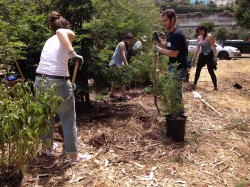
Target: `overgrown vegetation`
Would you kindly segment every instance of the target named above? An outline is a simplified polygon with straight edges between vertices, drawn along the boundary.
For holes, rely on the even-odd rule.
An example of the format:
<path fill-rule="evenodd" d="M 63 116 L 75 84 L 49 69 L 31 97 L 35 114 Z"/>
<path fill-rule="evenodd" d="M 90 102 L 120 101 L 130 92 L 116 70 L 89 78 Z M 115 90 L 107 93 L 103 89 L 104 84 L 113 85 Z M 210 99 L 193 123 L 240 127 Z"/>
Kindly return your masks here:
<path fill-rule="evenodd" d="M 0 85 L 1 90 L 0 103 L 0 159 L 0 183 L 4 184 L 14 175 L 18 172 L 24 173 L 27 166 L 30 161 L 39 149 L 40 139 L 41 132 L 46 132 L 49 126 L 48 122 L 56 113 L 62 101 L 62 99 L 56 96 L 54 88 L 46 89 L 43 85 L 40 92 L 38 91 L 33 82 L 22 82 L 10 87 L 4 84 Z"/>

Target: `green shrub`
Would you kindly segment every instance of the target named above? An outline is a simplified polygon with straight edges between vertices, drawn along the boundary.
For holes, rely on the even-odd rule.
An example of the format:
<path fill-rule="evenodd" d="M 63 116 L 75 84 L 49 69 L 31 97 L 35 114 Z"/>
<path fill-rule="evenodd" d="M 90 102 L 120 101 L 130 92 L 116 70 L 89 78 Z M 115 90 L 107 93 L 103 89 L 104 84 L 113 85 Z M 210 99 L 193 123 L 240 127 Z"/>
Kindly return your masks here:
<path fill-rule="evenodd" d="M 38 91 L 33 82 L 21 82 L 12 87 L 8 87 L 3 84 L 0 85 L 1 89 L 0 104 L 0 159 L 0 183 L 4 185 L 4 181 L 12 176 L 17 172 L 20 171 L 24 173 L 26 166 L 38 150 L 40 142 L 40 134 L 48 129 L 49 125 L 48 122 L 51 117 L 55 115 L 62 101 L 62 99 L 56 96 L 54 88 L 46 89 L 44 85 L 42 85 L 42 90 Z"/>

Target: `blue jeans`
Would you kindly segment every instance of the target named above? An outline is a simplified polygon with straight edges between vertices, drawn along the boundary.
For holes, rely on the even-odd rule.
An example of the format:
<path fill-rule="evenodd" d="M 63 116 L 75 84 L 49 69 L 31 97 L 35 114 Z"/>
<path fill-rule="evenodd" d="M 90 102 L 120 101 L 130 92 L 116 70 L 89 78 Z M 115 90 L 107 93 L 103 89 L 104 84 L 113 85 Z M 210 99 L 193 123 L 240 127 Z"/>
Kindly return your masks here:
<path fill-rule="evenodd" d="M 72 87 L 70 80 L 46 78 L 45 85 L 47 87 L 51 87 L 53 84 L 56 89 L 56 95 L 61 97 L 63 100 L 62 104 L 58 113 L 62 126 L 64 138 L 65 153 L 69 155 L 78 153 L 77 152 L 77 133 L 76 120 L 75 103 L 75 99 Z M 46 134 L 42 134 L 42 141 L 45 141 L 47 137 L 51 141 L 51 145 L 53 145 L 54 120 L 52 118 L 51 123 L 51 127 L 48 133 Z M 40 90 L 40 84 L 43 79 L 42 77 L 38 77 L 36 76 L 35 80 L 35 84 Z"/>
<path fill-rule="evenodd" d="M 169 64 L 168 71 L 174 74 L 176 76 L 174 76 L 177 81 L 178 79 L 178 81 L 180 85 L 179 84 L 179 89 L 178 93 L 179 97 L 178 102 L 182 102 L 182 81 L 186 78 L 188 71 L 187 73 L 187 68 L 182 69 L 178 70 L 172 66 L 170 65 Z M 184 114 L 184 110 L 180 110 L 179 113 L 179 114 L 183 115 L 181 114 Z"/>

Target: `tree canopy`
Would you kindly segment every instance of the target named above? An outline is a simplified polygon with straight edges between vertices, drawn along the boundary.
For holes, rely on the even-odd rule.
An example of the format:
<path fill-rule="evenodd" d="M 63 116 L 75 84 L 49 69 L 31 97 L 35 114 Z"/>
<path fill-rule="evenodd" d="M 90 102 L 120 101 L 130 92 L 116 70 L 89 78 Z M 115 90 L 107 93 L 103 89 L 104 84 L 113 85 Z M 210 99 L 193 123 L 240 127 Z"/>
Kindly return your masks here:
<path fill-rule="evenodd" d="M 250 1 L 248 0 L 236 0 L 236 5 L 234 9 L 235 14 L 235 18 L 236 18 L 239 25 L 245 28 L 249 29 L 250 27 Z"/>

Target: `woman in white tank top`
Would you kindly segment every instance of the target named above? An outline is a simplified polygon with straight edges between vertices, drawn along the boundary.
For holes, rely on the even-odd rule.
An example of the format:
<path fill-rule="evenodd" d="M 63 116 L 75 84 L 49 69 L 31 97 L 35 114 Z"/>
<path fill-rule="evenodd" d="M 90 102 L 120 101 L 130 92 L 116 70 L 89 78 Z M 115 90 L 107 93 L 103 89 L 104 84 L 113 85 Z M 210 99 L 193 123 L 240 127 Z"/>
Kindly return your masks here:
<path fill-rule="evenodd" d="M 56 94 L 63 98 L 63 103 L 58 112 L 62 126 L 64 138 L 65 153 L 69 156 L 71 162 L 75 163 L 83 159 L 88 159 L 91 157 L 88 155 L 82 155 L 78 153 L 77 144 L 77 130 L 76 123 L 75 100 L 72 85 L 69 79 L 70 77 L 68 67 L 68 60 L 71 58 L 77 58 L 81 63 L 83 60 L 83 56 L 77 55 L 72 46 L 75 36 L 74 32 L 70 30 L 70 23 L 57 12 L 55 10 L 49 14 L 49 21 L 52 32 L 53 31 L 54 35 L 46 41 L 42 51 L 39 64 L 36 73 L 35 83 L 39 89 L 42 81 L 45 80 L 45 85 L 50 88 L 53 84 L 56 89 Z M 56 144 L 53 144 L 53 127 L 54 125 L 52 121 L 50 131 L 46 134 L 42 134 L 42 138 L 43 142 L 50 140 L 50 147 L 47 149 L 45 149 L 47 155 L 52 155 Z"/>

